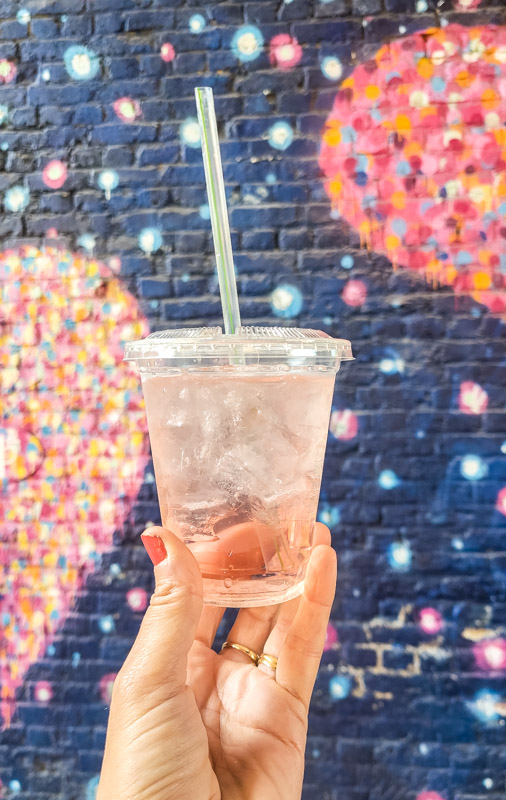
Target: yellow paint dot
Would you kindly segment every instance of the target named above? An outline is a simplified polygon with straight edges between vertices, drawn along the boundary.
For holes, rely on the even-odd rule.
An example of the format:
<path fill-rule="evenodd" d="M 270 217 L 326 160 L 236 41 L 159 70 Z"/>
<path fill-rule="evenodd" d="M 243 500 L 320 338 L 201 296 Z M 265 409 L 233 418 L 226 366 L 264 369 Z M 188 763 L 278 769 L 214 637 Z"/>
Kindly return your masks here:
<path fill-rule="evenodd" d="M 411 122 L 408 116 L 402 114 L 398 114 L 395 121 L 395 126 L 398 131 L 401 132 L 407 131 L 411 129 Z"/>
<path fill-rule="evenodd" d="M 484 290 L 490 287 L 491 283 L 491 278 L 489 274 L 484 272 L 478 272 L 473 275 L 473 283 L 476 289 Z"/>
<path fill-rule="evenodd" d="M 378 87 L 374 85 L 368 85 L 365 90 L 365 94 L 367 98 L 371 100 L 375 100 L 379 98 L 381 93 L 379 87 Z"/>
<path fill-rule="evenodd" d="M 394 208 L 399 209 L 404 209 L 405 205 L 406 196 L 404 192 L 399 191 L 392 193 L 391 200 Z"/>
<path fill-rule="evenodd" d="M 430 78 L 434 72 L 434 68 L 432 62 L 427 58 L 421 58 L 417 65 L 417 71 L 420 76 L 426 79 Z"/>
<path fill-rule="evenodd" d="M 386 238 L 386 246 L 389 251 L 392 251 L 397 249 L 400 245 L 400 241 L 398 237 L 394 235 L 388 235 Z"/>
<path fill-rule="evenodd" d="M 341 180 L 337 178 L 329 182 L 329 191 L 331 195 L 339 195 L 341 192 L 342 188 L 342 184 Z"/>
<path fill-rule="evenodd" d="M 323 137 L 324 141 L 330 146 L 337 146 L 340 142 L 342 137 L 340 131 L 336 129 L 328 129 L 324 131 Z"/>

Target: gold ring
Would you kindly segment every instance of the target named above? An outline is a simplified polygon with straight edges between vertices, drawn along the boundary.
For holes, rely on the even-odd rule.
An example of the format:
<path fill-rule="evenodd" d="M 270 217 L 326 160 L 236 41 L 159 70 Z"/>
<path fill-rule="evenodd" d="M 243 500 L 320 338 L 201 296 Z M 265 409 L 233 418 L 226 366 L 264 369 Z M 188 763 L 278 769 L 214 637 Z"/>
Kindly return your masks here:
<path fill-rule="evenodd" d="M 243 645 L 233 642 L 225 641 L 221 648 L 221 652 L 226 648 L 232 648 L 241 652 L 246 654 L 256 665 L 260 657 L 258 653 L 247 647 Z"/>
<path fill-rule="evenodd" d="M 263 663 L 270 667 L 274 671 L 276 671 L 278 660 L 278 658 L 272 655 L 267 654 L 263 652 L 258 659 L 257 666 Z"/>

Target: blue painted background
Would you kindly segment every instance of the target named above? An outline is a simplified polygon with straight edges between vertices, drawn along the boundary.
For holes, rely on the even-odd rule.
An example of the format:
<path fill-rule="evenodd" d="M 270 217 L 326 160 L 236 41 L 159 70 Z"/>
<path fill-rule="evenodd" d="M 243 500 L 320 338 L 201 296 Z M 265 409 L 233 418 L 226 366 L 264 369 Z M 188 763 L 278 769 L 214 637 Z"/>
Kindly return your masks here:
<path fill-rule="evenodd" d="M 213 85 L 220 124 L 243 323 L 270 325 L 279 320 L 352 339 L 356 360 L 338 375 L 333 410 L 350 410 L 358 428 L 340 430 L 336 413 L 329 438 L 318 518 L 330 525 L 339 559 L 339 582 L 329 639 L 311 708 L 304 797 L 326 800 L 500 800 L 506 792 L 506 659 L 501 663 L 501 647 L 506 648 L 505 515 L 498 498 L 506 485 L 506 367 L 504 319 L 468 297 L 456 298 L 451 288 L 433 289 L 413 273 L 394 271 L 385 257 L 361 249 L 357 233 L 332 216 L 317 161 L 321 132 L 340 82 L 322 74 L 321 54 L 337 55 L 345 68 L 364 59 L 406 25 L 410 32 L 449 20 L 466 25 L 506 24 L 504 4 L 493 1 L 465 14 L 448 2 L 401 0 L 299 0 L 187 4 L 182 0 L 3 0 L 0 12 L 0 57 L 17 64 L 17 79 L 0 86 L 0 102 L 10 108 L 0 132 L 0 182 L 5 212 L 0 219 L 2 250 L 28 241 L 39 245 L 52 227 L 69 250 L 83 249 L 106 261 L 118 255 L 125 287 L 138 297 L 152 328 L 221 322 L 200 150 L 192 146 L 193 87 Z M 117 534 L 115 549 L 103 558 L 53 645 L 27 675 L 12 724 L 0 736 L 0 774 L 6 795 L 35 800 L 93 798 L 108 714 L 99 690 L 100 678 L 119 669 L 141 620 L 124 599 L 130 587 L 151 588 L 151 568 L 138 537 L 146 523 L 160 518 L 152 481 L 140 491 L 131 524 Z M 286 71 L 269 63 L 268 44 L 277 34 L 291 34 L 302 47 L 301 63 Z M 233 44 L 233 36 L 245 24 L 257 27 L 266 45 L 249 61 Z M 485 413 L 466 413 L 459 401 L 463 382 L 477 383 L 489 398 Z M 41 181 L 41 171 L 51 158 L 66 163 L 69 175 L 61 188 L 51 189 Z M 284 151 L 268 140 L 273 123 L 287 121 L 296 135 Z M 368 298 L 359 306 L 347 305 L 341 294 L 349 279 L 364 282 Z M 128 123 L 119 119 L 112 105 L 123 96 L 138 102 L 141 116 Z M 90 76 L 71 73 L 75 48 L 90 48 Z M 55 700 L 45 705 L 33 699 L 37 681 L 51 682 Z M 25 209 L 5 198 L 9 188 L 19 185 L 29 192 Z M 170 42 L 176 57 L 164 61 L 162 48 Z M 497 651 L 482 654 L 489 640 Z"/>

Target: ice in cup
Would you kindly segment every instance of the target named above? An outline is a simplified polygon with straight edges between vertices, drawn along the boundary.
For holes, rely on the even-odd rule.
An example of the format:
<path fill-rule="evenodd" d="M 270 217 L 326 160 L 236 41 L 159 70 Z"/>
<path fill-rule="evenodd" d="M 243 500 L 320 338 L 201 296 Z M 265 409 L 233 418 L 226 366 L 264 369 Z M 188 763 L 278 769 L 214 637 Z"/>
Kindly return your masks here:
<path fill-rule="evenodd" d="M 350 343 L 319 331 L 276 327 L 241 327 L 233 334 L 223 334 L 220 327 L 162 331 L 126 345 L 125 359 L 137 362 L 143 387 L 162 524 L 185 541 L 199 563 L 203 577 L 205 603 L 233 607 L 271 605 L 300 595 L 312 544 L 335 378 L 342 361 L 352 359 Z"/>

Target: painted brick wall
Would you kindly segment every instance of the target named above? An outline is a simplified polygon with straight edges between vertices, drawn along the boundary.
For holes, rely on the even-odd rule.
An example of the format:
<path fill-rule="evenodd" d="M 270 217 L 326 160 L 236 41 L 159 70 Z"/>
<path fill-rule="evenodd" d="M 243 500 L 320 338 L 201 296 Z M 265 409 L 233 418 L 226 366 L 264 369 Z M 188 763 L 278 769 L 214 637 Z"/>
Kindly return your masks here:
<path fill-rule="evenodd" d="M 201 156 L 195 136 L 193 86 L 212 85 L 215 91 L 244 323 L 312 326 L 352 340 L 357 360 L 338 375 L 318 518 L 330 525 L 340 561 L 338 593 L 311 711 L 304 797 L 331 800 L 500 800 L 506 792 L 506 589 L 505 574 L 506 462 L 505 316 L 506 230 L 506 10 L 502 0 L 263 0 L 206 4 L 167 0 L 2 0 L 0 11 L 0 233 L 2 453 L 0 612 L 2 616 L 0 774 L 5 796 L 35 800 L 93 798 L 101 760 L 111 682 L 131 645 L 151 588 L 151 570 L 137 534 L 159 515 L 136 380 L 120 366 L 120 342 L 150 329 L 221 322 Z"/>

